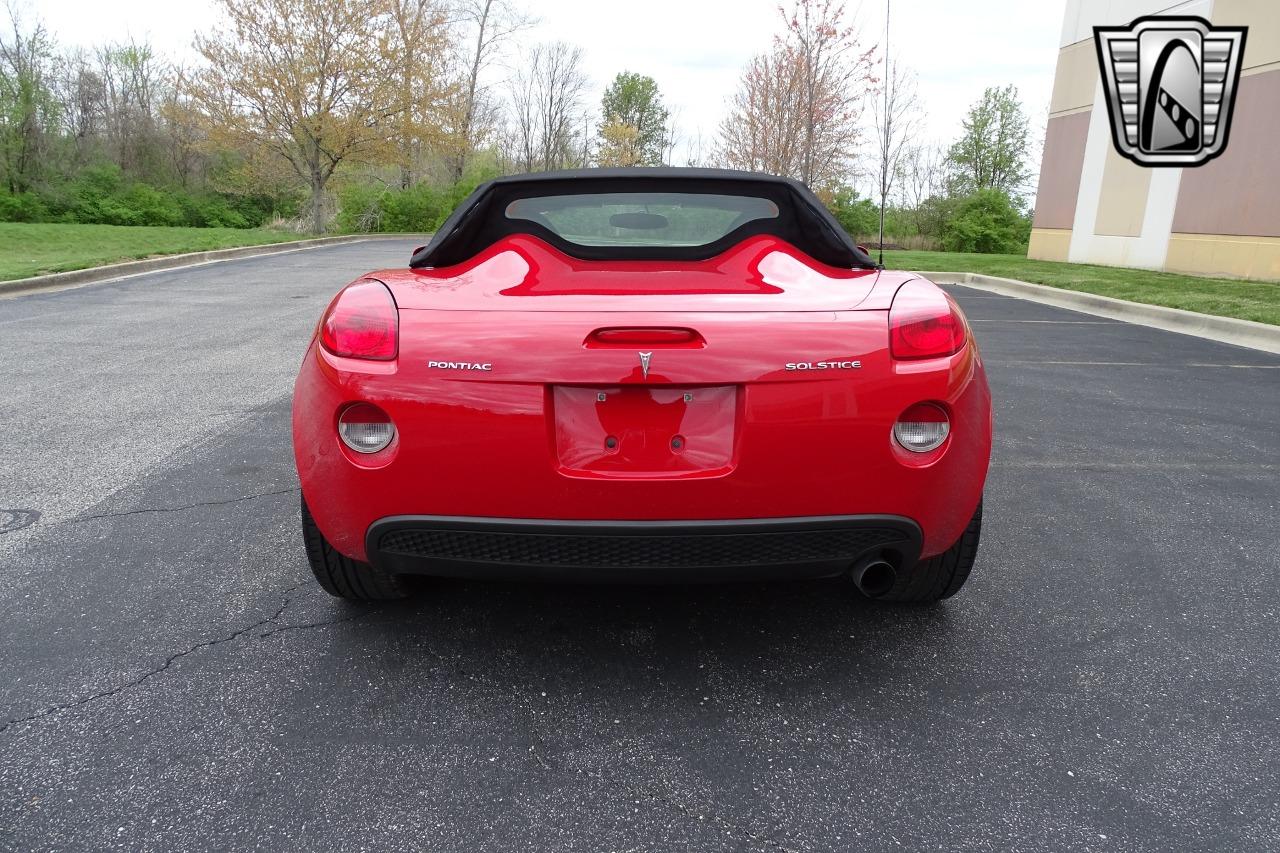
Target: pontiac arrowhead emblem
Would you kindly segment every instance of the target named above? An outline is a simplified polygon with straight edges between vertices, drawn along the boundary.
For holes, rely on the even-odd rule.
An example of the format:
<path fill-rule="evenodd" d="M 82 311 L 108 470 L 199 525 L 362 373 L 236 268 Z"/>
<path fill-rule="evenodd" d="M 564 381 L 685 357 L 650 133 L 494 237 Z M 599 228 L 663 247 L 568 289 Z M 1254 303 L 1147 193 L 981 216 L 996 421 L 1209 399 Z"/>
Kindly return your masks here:
<path fill-rule="evenodd" d="M 652 353 L 653 352 L 638 352 L 643 378 L 647 381 Z"/>

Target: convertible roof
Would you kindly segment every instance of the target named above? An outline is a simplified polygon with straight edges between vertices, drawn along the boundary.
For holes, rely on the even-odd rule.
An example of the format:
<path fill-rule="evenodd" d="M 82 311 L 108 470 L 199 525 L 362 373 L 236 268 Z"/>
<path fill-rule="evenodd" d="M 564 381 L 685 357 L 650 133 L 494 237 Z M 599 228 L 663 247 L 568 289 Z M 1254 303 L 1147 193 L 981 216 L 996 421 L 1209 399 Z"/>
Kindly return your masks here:
<path fill-rule="evenodd" d="M 467 260 L 505 236 L 519 233 L 535 235 L 569 255 L 590 260 L 627 259 L 661 259 L 700 260 L 712 257 L 754 234 L 770 234 L 787 241 L 819 262 L 841 268 L 877 268 L 868 254 L 860 250 L 827 209 L 807 186 L 793 179 L 759 173 L 724 169 L 631 167 L 544 172 L 501 177 L 480 186 L 453 211 L 428 244 L 412 256 L 410 268 L 450 266 Z M 622 246 L 585 246 L 568 242 L 536 222 L 508 218 L 504 213 L 511 202 L 523 198 L 590 193 L 616 193 L 620 192 L 698 193 L 760 197 L 773 201 L 780 208 L 777 219 L 750 221 L 712 243 L 700 246 L 662 247 Z"/>

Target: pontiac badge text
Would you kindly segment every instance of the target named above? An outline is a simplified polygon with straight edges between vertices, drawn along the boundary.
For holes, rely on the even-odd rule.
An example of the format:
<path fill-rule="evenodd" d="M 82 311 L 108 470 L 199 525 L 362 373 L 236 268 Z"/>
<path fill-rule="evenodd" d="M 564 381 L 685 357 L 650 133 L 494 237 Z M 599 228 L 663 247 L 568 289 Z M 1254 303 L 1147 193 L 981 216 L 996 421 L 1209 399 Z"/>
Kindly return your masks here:
<path fill-rule="evenodd" d="M 492 363 L 482 363 L 443 361 L 430 360 L 427 364 L 428 368 L 488 371 L 492 371 Z"/>

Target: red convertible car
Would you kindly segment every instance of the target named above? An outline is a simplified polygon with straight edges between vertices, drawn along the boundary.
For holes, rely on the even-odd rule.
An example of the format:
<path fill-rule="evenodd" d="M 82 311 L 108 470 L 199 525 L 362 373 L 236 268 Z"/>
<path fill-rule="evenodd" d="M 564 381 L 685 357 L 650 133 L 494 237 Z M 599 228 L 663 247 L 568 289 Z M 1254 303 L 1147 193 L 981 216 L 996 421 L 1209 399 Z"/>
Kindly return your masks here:
<path fill-rule="evenodd" d="M 477 189 L 403 268 L 371 272 L 342 289 L 324 312 L 299 372 L 293 404 L 293 439 L 302 492 L 302 530 L 311 568 L 326 591 L 353 600 L 404 596 L 410 575 L 655 580 L 847 576 L 867 597 L 927 603 L 951 596 L 963 585 L 975 560 L 992 435 L 990 396 L 979 352 L 960 308 L 939 287 L 915 274 L 880 269 L 804 185 L 788 179 L 737 171 L 633 168 L 502 177 Z"/>

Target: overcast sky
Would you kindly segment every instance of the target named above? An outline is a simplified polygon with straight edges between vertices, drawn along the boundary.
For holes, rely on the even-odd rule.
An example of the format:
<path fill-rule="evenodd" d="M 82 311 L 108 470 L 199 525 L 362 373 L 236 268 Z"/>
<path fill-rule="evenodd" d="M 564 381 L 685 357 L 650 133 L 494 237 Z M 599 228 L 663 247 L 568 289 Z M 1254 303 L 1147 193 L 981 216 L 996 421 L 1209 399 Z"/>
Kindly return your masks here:
<path fill-rule="evenodd" d="M 526 42 L 561 40 L 582 46 L 593 87 L 593 104 L 614 74 L 627 69 L 654 77 L 677 120 L 682 144 L 677 150 L 676 163 L 701 141 L 708 152 L 742 68 L 752 56 L 766 50 L 781 24 L 776 0 L 645 0 L 633 3 L 581 0 L 527 0 L 525 6 L 541 20 L 536 28 L 519 36 Z M 926 116 L 923 134 L 934 142 L 949 142 L 956 134 L 965 111 L 986 87 L 1015 83 L 1023 96 L 1038 147 L 1046 119 L 1065 4 L 1057 0 L 892 0 L 890 50 L 897 59 L 917 72 Z M 30 15 L 41 16 L 62 45 L 89 45 L 131 37 L 148 40 L 163 52 L 190 59 L 193 32 L 212 25 L 217 18 L 212 0 L 21 0 Z M 863 46 L 884 45 L 885 0 L 850 1 L 848 8 Z M 496 67 L 492 74 L 497 85 L 504 71 Z"/>

